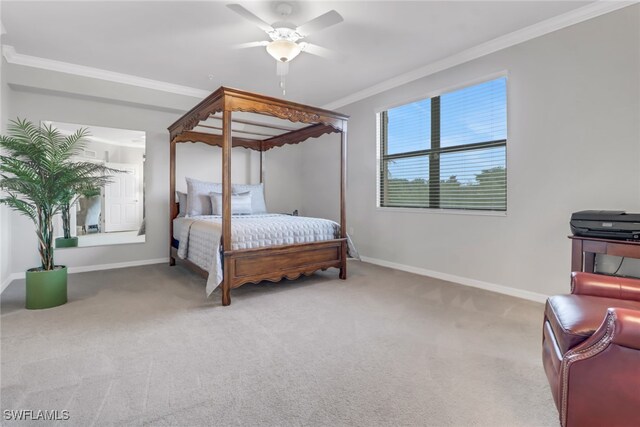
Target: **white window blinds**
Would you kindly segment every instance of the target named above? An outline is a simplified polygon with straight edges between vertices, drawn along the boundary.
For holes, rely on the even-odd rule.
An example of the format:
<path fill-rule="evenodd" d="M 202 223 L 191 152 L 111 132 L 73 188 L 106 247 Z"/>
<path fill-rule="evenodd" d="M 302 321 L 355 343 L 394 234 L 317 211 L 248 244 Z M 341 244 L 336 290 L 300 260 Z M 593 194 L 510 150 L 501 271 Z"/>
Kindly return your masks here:
<path fill-rule="evenodd" d="M 443 94 L 439 96 L 403 105 L 380 113 L 380 184 L 379 205 L 385 207 L 407 207 L 506 211 L 506 151 L 507 133 L 506 100 L 506 77 L 504 77 Z"/>

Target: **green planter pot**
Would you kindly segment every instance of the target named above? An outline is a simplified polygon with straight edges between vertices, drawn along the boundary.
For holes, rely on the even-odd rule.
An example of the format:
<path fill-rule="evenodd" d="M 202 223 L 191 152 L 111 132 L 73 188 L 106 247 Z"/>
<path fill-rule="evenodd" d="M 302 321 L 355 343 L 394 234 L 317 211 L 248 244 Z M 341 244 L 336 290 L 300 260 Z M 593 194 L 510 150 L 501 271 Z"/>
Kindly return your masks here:
<path fill-rule="evenodd" d="M 67 301 L 67 266 L 56 266 L 55 270 L 44 271 L 36 268 L 26 271 L 26 309 L 43 309 L 50 308 L 65 304 Z"/>
<path fill-rule="evenodd" d="M 77 247 L 78 245 L 78 237 L 72 237 L 67 239 L 67 238 L 60 237 L 55 239 L 55 248 L 62 248 Z"/>

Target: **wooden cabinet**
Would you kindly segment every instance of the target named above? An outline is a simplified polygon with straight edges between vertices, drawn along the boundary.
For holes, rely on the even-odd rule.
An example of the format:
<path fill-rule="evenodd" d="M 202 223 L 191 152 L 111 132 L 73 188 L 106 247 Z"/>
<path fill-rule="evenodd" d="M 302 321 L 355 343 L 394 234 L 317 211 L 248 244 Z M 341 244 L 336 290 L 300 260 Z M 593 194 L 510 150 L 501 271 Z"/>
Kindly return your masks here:
<path fill-rule="evenodd" d="M 594 238 L 579 236 L 569 236 L 572 242 L 571 271 L 577 271 L 594 272 L 596 254 L 601 254 L 640 259 L 640 242 L 636 241 L 630 241 Z"/>

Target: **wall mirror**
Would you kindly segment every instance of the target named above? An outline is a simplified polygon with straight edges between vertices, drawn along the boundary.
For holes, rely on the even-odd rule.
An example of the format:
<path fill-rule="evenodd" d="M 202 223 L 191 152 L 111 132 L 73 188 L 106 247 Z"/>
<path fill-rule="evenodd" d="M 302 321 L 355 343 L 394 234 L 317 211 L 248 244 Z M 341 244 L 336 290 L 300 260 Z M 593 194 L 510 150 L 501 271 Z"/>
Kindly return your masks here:
<path fill-rule="evenodd" d="M 63 222 L 60 215 L 55 219 L 54 232 L 56 239 L 56 249 L 68 247 L 84 247 L 105 245 L 139 243 L 145 243 L 145 205 L 144 188 L 146 137 L 146 132 L 48 121 L 43 123 L 54 127 L 64 135 L 72 134 L 81 128 L 87 129 L 90 133 L 83 151 L 76 157 L 77 161 L 96 162 L 123 172 L 111 174 L 111 182 L 99 191 L 88 194 L 78 195 L 77 201 L 70 206 L 70 231 L 71 239 L 64 239 Z"/>

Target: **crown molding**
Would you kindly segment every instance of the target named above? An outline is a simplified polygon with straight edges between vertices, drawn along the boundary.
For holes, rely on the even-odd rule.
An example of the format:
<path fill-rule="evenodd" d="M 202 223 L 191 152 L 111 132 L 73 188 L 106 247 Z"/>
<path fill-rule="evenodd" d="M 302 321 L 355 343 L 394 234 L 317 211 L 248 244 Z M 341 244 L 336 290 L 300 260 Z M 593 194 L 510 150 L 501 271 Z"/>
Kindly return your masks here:
<path fill-rule="evenodd" d="M 322 108 L 333 110 L 362 100 L 419 79 L 504 49 L 553 32 L 638 3 L 638 0 L 629 1 L 603 0 L 598 0 L 590 4 L 515 31 L 424 66 L 414 70 L 384 81 L 370 87 L 334 101 L 323 106 Z"/>
<path fill-rule="evenodd" d="M 211 94 L 209 91 L 136 76 L 120 73 L 54 60 L 27 55 L 18 53 L 13 46 L 6 45 L 2 47 L 2 53 L 7 62 L 11 64 L 24 66 L 75 75 L 134 86 L 202 99 Z"/>

